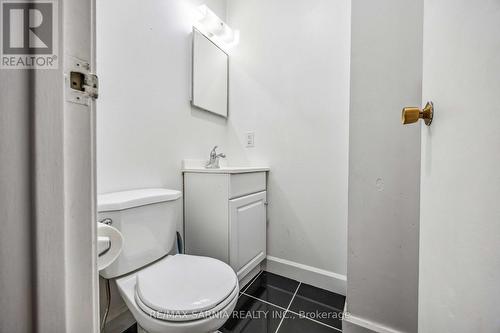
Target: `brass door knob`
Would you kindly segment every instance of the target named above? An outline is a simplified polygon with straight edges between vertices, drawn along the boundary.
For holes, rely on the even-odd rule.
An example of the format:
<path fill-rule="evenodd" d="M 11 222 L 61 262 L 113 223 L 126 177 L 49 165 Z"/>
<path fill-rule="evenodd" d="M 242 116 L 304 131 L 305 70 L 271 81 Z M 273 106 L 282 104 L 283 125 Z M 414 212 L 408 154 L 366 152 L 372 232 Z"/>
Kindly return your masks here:
<path fill-rule="evenodd" d="M 427 126 L 431 125 L 433 117 L 434 111 L 433 104 L 432 102 L 428 102 L 422 111 L 417 107 L 407 107 L 403 108 L 402 113 L 402 124 L 406 125 L 407 124 L 415 123 L 420 119 L 424 119 L 424 121 Z"/>

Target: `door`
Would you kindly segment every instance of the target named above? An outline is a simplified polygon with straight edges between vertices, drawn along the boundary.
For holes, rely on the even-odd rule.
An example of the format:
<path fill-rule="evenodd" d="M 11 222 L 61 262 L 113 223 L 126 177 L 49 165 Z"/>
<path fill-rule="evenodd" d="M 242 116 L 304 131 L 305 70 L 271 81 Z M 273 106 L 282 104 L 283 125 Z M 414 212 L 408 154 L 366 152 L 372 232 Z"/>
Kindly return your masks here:
<path fill-rule="evenodd" d="M 231 200 L 229 205 L 230 215 L 229 226 L 230 224 L 230 265 L 237 273 L 239 278 L 243 277 L 260 263 L 266 257 L 266 191 Z"/>
<path fill-rule="evenodd" d="M 43 68 L 0 68 L 0 205 L 2 230 L 0 240 L 0 275 L 2 297 L 0 303 L 0 332 L 16 333 L 21 332 L 98 332 L 98 317 L 97 272 L 95 243 L 94 120 L 93 100 L 84 105 L 68 101 L 68 76 L 69 56 L 77 57 L 86 63 L 93 64 L 92 36 L 94 0 L 66 1 L 1 1 L 2 19 L 8 16 L 15 23 L 12 28 L 38 38 L 34 46 L 23 41 L 23 53 L 29 49 L 27 59 L 38 59 L 35 63 Z M 45 53 L 32 50 L 40 47 L 49 49 L 50 56 L 45 57 Z M 19 8 L 7 11 L 7 4 Z M 32 23 L 41 28 L 32 30 Z"/>
<path fill-rule="evenodd" d="M 422 126 L 421 205 L 420 239 L 419 316 L 419 333 L 500 332 L 500 123 L 500 0 L 425 0 L 424 31 L 423 100 L 433 100 L 435 107 L 435 115 L 431 127 Z"/>

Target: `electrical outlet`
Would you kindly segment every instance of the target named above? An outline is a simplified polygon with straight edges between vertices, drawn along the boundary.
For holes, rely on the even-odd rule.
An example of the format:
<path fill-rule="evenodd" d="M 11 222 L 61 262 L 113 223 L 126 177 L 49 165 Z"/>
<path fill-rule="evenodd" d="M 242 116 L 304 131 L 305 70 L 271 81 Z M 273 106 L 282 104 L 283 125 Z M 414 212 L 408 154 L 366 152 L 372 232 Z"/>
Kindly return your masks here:
<path fill-rule="evenodd" d="M 255 147 L 255 133 L 253 132 L 247 132 L 246 135 L 246 147 Z"/>

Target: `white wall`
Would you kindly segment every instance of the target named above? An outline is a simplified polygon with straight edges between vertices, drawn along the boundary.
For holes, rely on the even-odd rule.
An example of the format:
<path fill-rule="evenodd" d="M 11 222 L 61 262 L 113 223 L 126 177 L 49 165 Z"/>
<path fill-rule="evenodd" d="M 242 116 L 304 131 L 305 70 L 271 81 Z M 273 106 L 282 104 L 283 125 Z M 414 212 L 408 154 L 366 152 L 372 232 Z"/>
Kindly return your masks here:
<path fill-rule="evenodd" d="M 418 252 L 420 157 L 420 138 L 419 125 L 402 126 L 400 118 L 402 106 L 421 106 L 423 1 L 405 0 L 352 0 L 351 102 L 350 115 L 349 202 L 347 292 L 348 311 L 352 314 L 351 320 L 379 332 L 382 327 L 389 328 L 397 332 L 417 332 L 418 293 Z M 358 332 L 350 326 L 345 328 L 346 332 Z"/>
<path fill-rule="evenodd" d="M 182 189 L 180 167 L 183 158 L 206 158 L 214 144 L 224 145 L 228 129 L 225 118 L 222 118 L 190 107 L 190 81 L 192 13 L 198 4 L 205 3 L 221 17 L 225 18 L 225 0 L 167 0 L 138 1 L 130 0 L 97 0 L 97 7 L 97 62 L 100 79 L 97 126 L 98 164 L 98 193 L 135 188 L 165 186 L 178 190 Z"/>
<path fill-rule="evenodd" d="M 348 143 L 349 60 L 350 30 L 350 8 L 348 0 L 298 0 L 294 1 L 280 0 L 230 0 L 228 4 L 228 23 L 241 31 L 241 44 L 232 52 L 230 60 L 230 110 L 229 123 L 231 151 L 242 151 L 237 161 L 266 164 L 272 169 L 269 176 L 268 239 L 268 255 L 325 270 L 324 274 L 337 273 L 344 276 L 346 269 L 347 177 Z M 245 148 L 245 135 L 247 131 L 255 131 L 255 148 Z"/>
<path fill-rule="evenodd" d="M 241 30 L 241 43 L 231 55 L 229 120 L 189 107 L 190 36 L 191 26 L 190 10 L 203 1 L 138 1 L 107 0 L 98 2 L 98 70 L 101 80 L 101 94 L 98 107 L 98 192 L 103 192 L 149 186 L 163 186 L 181 190 L 180 160 L 187 158 L 206 158 L 212 145 L 218 144 L 229 157 L 230 163 L 268 164 L 272 170 L 269 180 L 270 193 L 268 245 L 269 255 L 324 270 L 327 278 L 338 272 L 342 284 L 346 269 L 347 178 L 349 47 L 349 1 L 301 0 L 291 4 L 286 1 L 229 1 L 227 9 L 229 24 Z M 221 17 L 226 18 L 225 0 L 205 2 Z M 247 130 L 256 132 L 256 148 L 246 149 L 242 143 Z"/>

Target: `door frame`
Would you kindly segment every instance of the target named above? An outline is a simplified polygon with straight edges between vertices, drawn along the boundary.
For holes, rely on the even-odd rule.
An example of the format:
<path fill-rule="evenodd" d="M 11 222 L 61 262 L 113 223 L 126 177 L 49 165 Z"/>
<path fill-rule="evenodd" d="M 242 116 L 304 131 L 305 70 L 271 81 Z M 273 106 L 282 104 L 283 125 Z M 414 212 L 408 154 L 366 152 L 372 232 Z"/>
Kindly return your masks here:
<path fill-rule="evenodd" d="M 66 246 L 66 292 L 67 330 L 78 332 L 99 332 L 99 274 L 97 268 L 97 250 L 96 246 L 97 234 L 97 219 L 96 160 L 96 101 L 88 98 L 88 105 L 71 103 L 67 97 L 64 103 L 64 159 Z M 69 84 L 68 75 L 70 61 L 69 57 L 80 59 L 89 64 L 90 73 L 96 73 L 96 0 L 80 0 L 78 1 L 64 2 L 63 22 L 64 34 L 63 44 L 65 68 L 64 79 L 65 90 Z"/>
<path fill-rule="evenodd" d="M 69 83 L 67 69 L 69 55 L 77 57 L 90 64 L 90 70 L 95 73 L 95 0 L 58 1 L 59 21 L 59 66 L 58 70 L 32 71 L 33 91 L 30 97 L 34 111 L 32 123 L 33 142 L 32 157 L 32 169 L 33 189 L 31 193 L 33 210 L 32 221 L 34 225 L 33 245 L 34 262 L 33 281 L 35 310 L 34 315 L 34 330 L 38 332 L 99 332 L 99 301 L 96 241 L 97 237 L 96 212 L 95 101 L 91 100 L 87 106 L 66 101 L 66 87 Z"/>

